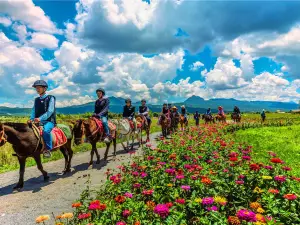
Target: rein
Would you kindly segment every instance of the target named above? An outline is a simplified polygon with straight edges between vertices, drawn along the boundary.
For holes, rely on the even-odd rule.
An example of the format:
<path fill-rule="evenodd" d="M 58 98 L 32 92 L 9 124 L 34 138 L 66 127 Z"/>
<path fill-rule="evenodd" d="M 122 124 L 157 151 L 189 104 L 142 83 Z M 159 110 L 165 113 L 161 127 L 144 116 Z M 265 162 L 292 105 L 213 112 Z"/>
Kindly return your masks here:
<path fill-rule="evenodd" d="M 33 153 L 35 153 L 38 149 L 39 146 L 41 142 L 42 137 L 41 137 L 39 128 L 34 124 L 32 124 L 32 128 L 34 133 L 38 140 L 38 142 L 35 149 Z"/>

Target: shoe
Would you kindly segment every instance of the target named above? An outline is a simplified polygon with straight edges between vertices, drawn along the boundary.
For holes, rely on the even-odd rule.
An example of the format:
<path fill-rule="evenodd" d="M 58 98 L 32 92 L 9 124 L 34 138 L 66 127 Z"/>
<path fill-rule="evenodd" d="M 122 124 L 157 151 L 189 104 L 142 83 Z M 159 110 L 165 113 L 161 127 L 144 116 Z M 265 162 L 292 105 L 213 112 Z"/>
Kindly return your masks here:
<path fill-rule="evenodd" d="M 104 140 L 105 143 L 110 143 L 111 141 L 109 137 L 106 137 Z"/>
<path fill-rule="evenodd" d="M 136 131 L 133 133 L 137 134 L 140 132 Z"/>
<path fill-rule="evenodd" d="M 48 150 L 47 150 L 43 152 L 43 157 L 46 158 L 51 158 L 51 152 Z"/>

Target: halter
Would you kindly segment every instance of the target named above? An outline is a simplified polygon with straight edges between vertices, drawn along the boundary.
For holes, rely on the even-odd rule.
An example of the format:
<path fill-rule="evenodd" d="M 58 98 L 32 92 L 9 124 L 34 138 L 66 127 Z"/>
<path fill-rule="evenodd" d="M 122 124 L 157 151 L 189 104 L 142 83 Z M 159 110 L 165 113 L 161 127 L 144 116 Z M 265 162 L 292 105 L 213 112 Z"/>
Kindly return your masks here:
<path fill-rule="evenodd" d="M 0 133 L 1 137 L 0 135 L 0 143 L 4 142 L 4 145 L 7 141 L 7 138 L 4 137 L 5 134 L 3 129 Z"/>

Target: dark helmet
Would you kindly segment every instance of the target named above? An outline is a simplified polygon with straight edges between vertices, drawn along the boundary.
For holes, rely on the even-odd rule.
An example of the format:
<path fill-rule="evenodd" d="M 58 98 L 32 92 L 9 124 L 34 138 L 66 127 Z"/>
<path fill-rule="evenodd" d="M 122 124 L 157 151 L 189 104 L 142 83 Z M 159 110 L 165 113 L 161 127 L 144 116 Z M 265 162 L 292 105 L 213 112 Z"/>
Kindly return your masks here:
<path fill-rule="evenodd" d="M 142 99 L 141 102 L 145 102 L 146 104 L 146 100 L 144 99 Z"/>
<path fill-rule="evenodd" d="M 163 106 L 167 106 L 167 103 L 164 103 Z"/>
<path fill-rule="evenodd" d="M 131 99 L 129 98 L 128 97 L 125 101 L 125 103 L 130 102 L 131 104 Z"/>
<path fill-rule="evenodd" d="M 37 82 L 36 80 L 32 86 L 32 87 L 36 88 L 34 87 L 40 86 L 48 88 L 48 85 L 46 81 L 42 80 L 37 80 Z"/>
<path fill-rule="evenodd" d="M 98 92 L 102 92 L 104 96 L 105 94 L 105 90 L 101 88 L 99 88 L 96 90 L 96 94 Z"/>

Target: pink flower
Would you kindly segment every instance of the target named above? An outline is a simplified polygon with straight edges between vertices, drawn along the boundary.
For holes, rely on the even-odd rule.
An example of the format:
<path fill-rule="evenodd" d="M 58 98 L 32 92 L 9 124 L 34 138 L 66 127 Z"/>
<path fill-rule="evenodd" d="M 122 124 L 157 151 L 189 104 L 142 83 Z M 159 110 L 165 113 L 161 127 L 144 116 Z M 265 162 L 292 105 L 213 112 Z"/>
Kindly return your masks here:
<path fill-rule="evenodd" d="M 147 177 L 149 175 L 145 172 L 141 172 L 140 177 L 143 178 Z"/>
<path fill-rule="evenodd" d="M 244 181 L 242 180 L 236 180 L 235 183 L 240 185 L 244 184 Z"/>
<path fill-rule="evenodd" d="M 127 209 L 122 212 L 123 217 L 124 217 L 128 218 L 126 217 L 130 216 L 131 213 L 129 209 L 128 211 Z"/>
<path fill-rule="evenodd" d="M 177 174 L 176 179 L 184 179 L 184 175 L 178 175 Z"/>
<path fill-rule="evenodd" d="M 156 205 L 154 209 L 154 213 L 159 215 L 162 218 L 166 218 L 169 214 L 169 207 L 165 204 L 160 204 Z"/>
<path fill-rule="evenodd" d="M 284 166 L 284 167 L 281 168 L 286 171 L 290 171 L 292 169 L 289 167 Z"/>
<path fill-rule="evenodd" d="M 148 195 L 148 196 L 153 194 L 154 190 L 145 190 L 141 193 L 143 193 L 143 195 Z"/>
<path fill-rule="evenodd" d="M 190 190 L 190 186 L 186 185 L 182 185 L 181 188 L 186 191 L 189 191 Z"/>
<path fill-rule="evenodd" d="M 249 156 L 242 156 L 242 159 L 245 160 L 250 161 L 251 159 L 251 157 Z"/>
<path fill-rule="evenodd" d="M 207 197 L 202 199 L 202 204 L 205 205 L 210 205 L 214 203 L 214 199 L 211 197 Z"/>
<path fill-rule="evenodd" d="M 128 192 L 124 194 L 126 196 L 124 197 L 131 198 L 133 197 L 133 194 Z"/>
<path fill-rule="evenodd" d="M 273 170 L 273 167 L 271 166 L 264 166 L 265 169 L 269 170 Z"/>
<path fill-rule="evenodd" d="M 286 181 L 286 177 L 282 175 L 277 175 L 279 176 L 275 176 L 274 179 L 274 180 L 282 183 Z"/>
<path fill-rule="evenodd" d="M 170 168 L 168 169 L 167 169 L 164 171 L 170 175 L 175 175 L 176 171 L 174 168 Z"/>
<path fill-rule="evenodd" d="M 139 176 L 139 173 L 136 171 L 135 171 L 131 173 L 133 174 L 131 175 L 135 176 Z"/>
<path fill-rule="evenodd" d="M 210 211 L 218 211 L 218 207 L 217 206 L 213 206 L 211 207 L 207 207 L 207 210 Z"/>
<path fill-rule="evenodd" d="M 141 184 L 137 183 L 132 186 L 135 188 L 140 188 L 141 186 Z"/>
<path fill-rule="evenodd" d="M 238 211 L 237 216 L 240 220 L 244 220 L 248 222 L 255 222 L 257 221 L 256 216 L 257 215 L 253 212 L 249 210 L 242 209 Z"/>
<path fill-rule="evenodd" d="M 122 221 L 118 222 L 117 221 L 116 225 L 126 225 L 126 223 Z"/>

